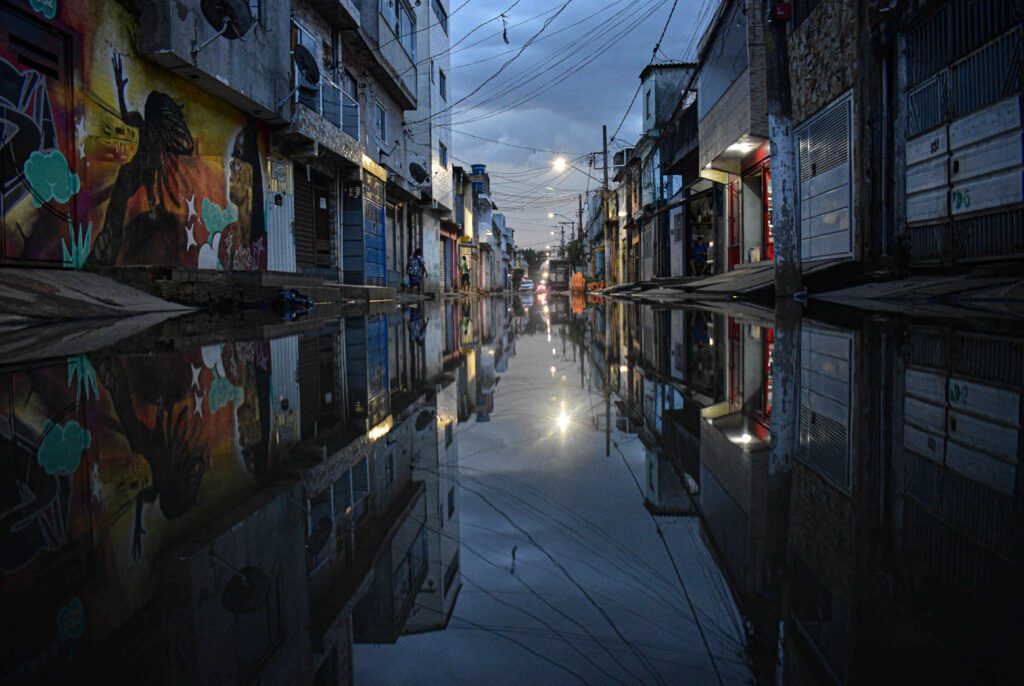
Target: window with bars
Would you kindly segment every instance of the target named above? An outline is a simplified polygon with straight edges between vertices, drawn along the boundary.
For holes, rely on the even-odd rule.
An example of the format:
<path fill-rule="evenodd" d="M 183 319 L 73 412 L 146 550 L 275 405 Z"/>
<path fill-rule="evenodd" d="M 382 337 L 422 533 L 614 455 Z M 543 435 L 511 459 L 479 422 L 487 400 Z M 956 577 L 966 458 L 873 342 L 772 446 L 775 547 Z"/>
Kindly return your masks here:
<path fill-rule="evenodd" d="M 439 157 L 441 166 L 447 169 L 448 165 L 448 149 L 443 143 L 439 143 Z"/>

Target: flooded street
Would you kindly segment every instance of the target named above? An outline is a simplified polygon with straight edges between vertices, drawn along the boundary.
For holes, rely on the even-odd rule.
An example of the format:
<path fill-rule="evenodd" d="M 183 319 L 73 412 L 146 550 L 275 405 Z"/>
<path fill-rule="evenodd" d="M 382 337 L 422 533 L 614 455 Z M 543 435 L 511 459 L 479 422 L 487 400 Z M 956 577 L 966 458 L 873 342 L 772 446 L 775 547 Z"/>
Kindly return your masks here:
<path fill-rule="evenodd" d="M 185 334 L 172 326 L 86 352 L 0 366 L 0 451 L 2 455 L 3 683 L 47 683 L 85 676 L 127 683 L 590 684 L 1020 683 L 1021 396 L 1024 391 L 1024 343 L 1014 320 L 919 320 L 853 310 L 774 311 L 750 304 L 688 309 L 540 296 L 433 301 L 385 312 L 271 325 L 229 338 Z"/>

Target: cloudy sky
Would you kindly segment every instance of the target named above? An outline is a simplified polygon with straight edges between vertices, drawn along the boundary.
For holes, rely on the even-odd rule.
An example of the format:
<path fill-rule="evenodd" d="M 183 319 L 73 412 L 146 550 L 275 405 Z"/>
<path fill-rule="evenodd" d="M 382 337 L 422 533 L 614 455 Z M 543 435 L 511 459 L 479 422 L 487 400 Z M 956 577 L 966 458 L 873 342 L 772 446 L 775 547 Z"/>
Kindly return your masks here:
<path fill-rule="evenodd" d="M 576 217 L 576 196 L 600 184 L 586 175 L 590 162 L 586 154 L 601 150 L 601 125 L 609 125 L 609 138 L 617 128 L 639 84 L 639 73 L 647 64 L 675 0 L 457 0 L 450 0 L 453 53 L 450 79 L 454 103 L 470 96 L 453 110 L 453 154 L 456 164 L 487 163 L 496 202 L 516 231 L 517 244 L 543 248 L 555 227 L 547 212 Z M 656 60 L 660 62 L 694 59 L 700 32 L 719 0 L 678 0 Z M 635 103 L 610 150 L 635 142 L 640 132 L 640 102 Z M 582 171 L 554 172 L 551 164 L 557 156 L 556 150 Z M 509 45 L 503 41 L 501 13 L 505 13 Z M 600 180 L 600 155 L 590 173 Z M 492 143 L 483 138 L 528 149 Z"/>

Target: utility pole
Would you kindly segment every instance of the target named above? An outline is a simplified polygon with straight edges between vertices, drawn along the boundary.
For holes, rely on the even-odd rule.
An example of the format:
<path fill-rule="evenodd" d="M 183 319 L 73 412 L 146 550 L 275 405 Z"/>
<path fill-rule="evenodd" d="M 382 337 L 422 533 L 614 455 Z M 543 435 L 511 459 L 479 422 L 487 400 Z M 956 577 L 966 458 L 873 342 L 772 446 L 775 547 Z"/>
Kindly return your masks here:
<path fill-rule="evenodd" d="M 608 218 L 608 195 L 609 191 L 608 166 L 607 125 L 602 127 L 603 133 L 603 166 L 602 209 L 602 222 L 605 238 L 605 254 L 604 279 L 606 288 L 611 286 L 611 241 Z"/>
<path fill-rule="evenodd" d="M 801 229 L 797 207 L 798 189 L 797 157 L 793 125 L 787 36 L 785 21 L 772 18 L 773 4 L 766 1 L 763 5 L 768 121 L 771 152 L 772 224 L 775 245 L 774 250 L 776 298 L 789 298 L 802 291 Z"/>

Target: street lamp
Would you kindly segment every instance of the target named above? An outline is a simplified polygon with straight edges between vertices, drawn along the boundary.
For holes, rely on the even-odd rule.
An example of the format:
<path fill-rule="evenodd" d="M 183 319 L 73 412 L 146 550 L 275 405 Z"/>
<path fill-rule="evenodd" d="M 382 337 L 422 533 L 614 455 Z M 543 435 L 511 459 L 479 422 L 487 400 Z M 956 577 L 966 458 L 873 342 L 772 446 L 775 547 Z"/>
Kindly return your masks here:
<path fill-rule="evenodd" d="M 557 157 L 553 162 L 553 167 L 555 171 L 560 173 L 566 171 L 568 164 L 566 160 L 561 157 Z"/>

